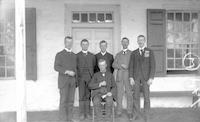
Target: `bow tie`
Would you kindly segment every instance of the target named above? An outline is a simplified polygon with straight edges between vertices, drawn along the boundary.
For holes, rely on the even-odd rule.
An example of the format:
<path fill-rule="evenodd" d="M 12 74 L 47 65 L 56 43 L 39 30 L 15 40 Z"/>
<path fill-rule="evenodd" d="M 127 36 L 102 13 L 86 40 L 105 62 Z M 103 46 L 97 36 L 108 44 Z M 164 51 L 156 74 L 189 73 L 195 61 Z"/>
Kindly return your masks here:
<path fill-rule="evenodd" d="M 83 53 L 84 56 L 88 55 L 86 54 L 88 53 Z"/>
<path fill-rule="evenodd" d="M 123 54 L 126 54 L 127 51 L 123 51 Z"/>

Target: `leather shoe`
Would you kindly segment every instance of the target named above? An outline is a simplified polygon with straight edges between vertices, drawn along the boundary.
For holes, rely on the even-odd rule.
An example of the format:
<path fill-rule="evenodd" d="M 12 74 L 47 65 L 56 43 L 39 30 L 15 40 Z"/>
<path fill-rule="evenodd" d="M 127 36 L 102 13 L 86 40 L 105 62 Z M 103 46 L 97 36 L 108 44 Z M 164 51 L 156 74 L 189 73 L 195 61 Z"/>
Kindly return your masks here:
<path fill-rule="evenodd" d="M 133 115 L 131 114 L 129 114 L 127 115 L 129 120 L 132 120 L 133 119 Z"/>

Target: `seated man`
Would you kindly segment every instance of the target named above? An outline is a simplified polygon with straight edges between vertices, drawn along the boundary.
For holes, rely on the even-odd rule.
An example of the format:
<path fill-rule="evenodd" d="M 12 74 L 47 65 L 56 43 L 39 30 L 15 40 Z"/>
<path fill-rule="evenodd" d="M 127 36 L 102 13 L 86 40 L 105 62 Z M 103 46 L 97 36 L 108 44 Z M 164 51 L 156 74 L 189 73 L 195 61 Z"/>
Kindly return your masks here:
<path fill-rule="evenodd" d="M 89 82 L 89 87 L 92 91 L 91 93 L 91 97 L 93 101 L 94 109 L 97 116 L 100 117 L 102 113 L 101 114 L 102 106 L 101 102 L 105 101 L 105 105 L 106 117 L 110 117 L 111 113 L 111 112 L 113 101 L 114 98 L 116 101 L 116 83 L 115 83 L 113 74 L 105 70 L 107 65 L 105 60 L 104 59 L 100 59 L 98 62 L 98 66 L 100 70 L 100 72 L 95 73 L 90 83 Z"/>

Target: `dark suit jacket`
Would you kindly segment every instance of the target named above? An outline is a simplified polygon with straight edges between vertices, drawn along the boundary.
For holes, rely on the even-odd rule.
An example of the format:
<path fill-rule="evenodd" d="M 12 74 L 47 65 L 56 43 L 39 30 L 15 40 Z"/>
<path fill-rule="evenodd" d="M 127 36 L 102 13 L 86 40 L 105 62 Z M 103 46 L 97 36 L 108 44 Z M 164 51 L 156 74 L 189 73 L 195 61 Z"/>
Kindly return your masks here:
<path fill-rule="evenodd" d="M 98 61 L 99 59 L 103 59 L 106 60 L 107 64 L 107 69 L 106 67 L 107 71 L 108 71 L 112 73 L 113 73 L 114 69 L 112 66 L 114 60 L 113 55 L 107 52 L 106 53 L 104 56 L 100 53 L 102 52 L 99 52 L 99 53 L 95 55 L 96 59 L 96 63 L 97 61 L 96 65 L 95 72 L 99 72 L 100 71 L 98 65 Z"/>
<path fill-rule="evenodd" d="M 106 72 L 104 77 L 101 72 L 96 72 L 98 73 L 95 73 L 90 83 L 89 82 L 89 87 L 92 91 L 91 96 L 93 97 L 99 94 L 101 94 L 100 91 L 101 87 L 99 87 L 99 83 L 103 81 L 106 81 L 106 90 L 107 92 L 111 92 L 114 99 L 116 100 L 117 93 L 117 89 L 113 74 L 110 72 Z"/>
<path fill-rule="evenodd" d="M 88 71 L 90 73 L 90 77 L 91 79 L 94 73 L 94 69 L 96 64 L 96 60 L 94 55 L 91 53 L 89 51 L 85 57 L 83 53 L 81 50 L 78 54 L 77 52 L 77 67 L 78 75 L 78 79 L 80 79 L 83 74 Z"/>
<path fill-rule="evenodd" d="M 145 48 L 144 51 L 144 55 L 142 56 L 140 56 L 139 49 L 134 50 L 131 55 L 129 65 L 129 77 L 131 77 L 135 80 L 137 81 L 140 78 L 138 77 L 143 77 L 144 80 L 147 81 L 151 78 L 153 79 L 155 74 L 155 59 L 153 51 L 148 48 Z M 140 75 L 140 69 L 142 73 Z"/>
<path fill-rule="evenodd" d="M 76 70 L 77 65 L 76 60 L 76 55 L 72 52 L 67 52 L 65 49 L 57 53 L 55 59 L 54 66 L 55 72 L 56 70 L 59 74 L 58 75 L 58 88 L 63 88 L 66 84 L 67 83 L 71 80 L 75 83 L 76 81 L 76 77 L 72 77 L 68 75 L 64 74 L 66 70 L 71 70 L 75 72 L 77 75 L 77 68 Z"/>

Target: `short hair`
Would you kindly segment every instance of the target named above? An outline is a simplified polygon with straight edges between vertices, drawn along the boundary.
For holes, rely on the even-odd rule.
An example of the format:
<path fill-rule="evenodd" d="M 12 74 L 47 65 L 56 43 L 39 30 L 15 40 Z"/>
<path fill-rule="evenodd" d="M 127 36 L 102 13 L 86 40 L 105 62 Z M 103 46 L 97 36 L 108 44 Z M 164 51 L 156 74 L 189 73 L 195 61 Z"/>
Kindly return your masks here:
<path fill-rule="evenodd" d="M 106 65 L 107 63 L 105 59 L 99 59 L 98 62 L 98 64 L 105 62 Z"/>
<path fill-rule="evenodd" d="M 144 35 L 140 35 L 136 38 L 140 38 L 141 37 L 145 38 L 145 36 Z"/>
<path fill-rule="evenodd" d="M 89 42 L 87 39 L 82 39 L 80 44 L 82 44 L 84 42 L 90 43 Z"/>
<path fill-rule="evenodd" d="M 103 40 L 101 41 L 100 41 L 99 45 L 103 44 L 101 43 L 106 43 L 107 45 L 107 41 Z"/>
<path fill-rule="evenodd" d="M 72 37 L 70 36 L 65 36 L 64 40 L 68 39 L 72 39 Z"/>
<path fill-rule="evenodd" d="M 126 40 L 124 39 L 128 40 L 129 43 L 129 39 L 127 37 L 123 37 L 121 41 Z"/>

